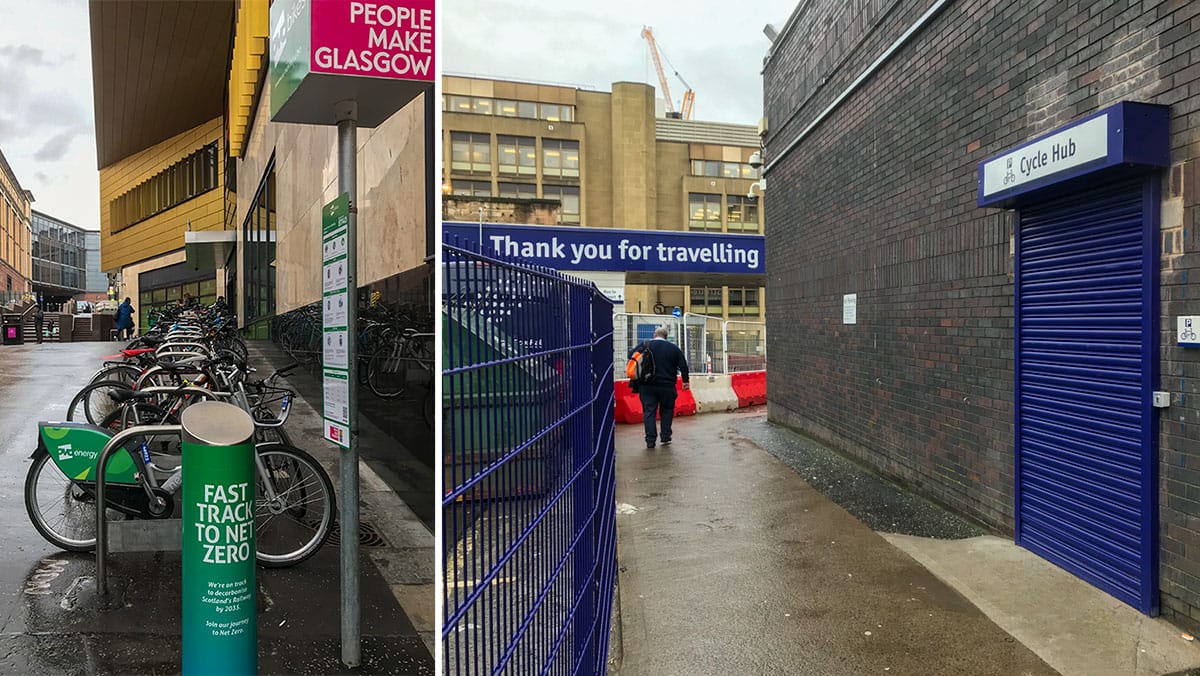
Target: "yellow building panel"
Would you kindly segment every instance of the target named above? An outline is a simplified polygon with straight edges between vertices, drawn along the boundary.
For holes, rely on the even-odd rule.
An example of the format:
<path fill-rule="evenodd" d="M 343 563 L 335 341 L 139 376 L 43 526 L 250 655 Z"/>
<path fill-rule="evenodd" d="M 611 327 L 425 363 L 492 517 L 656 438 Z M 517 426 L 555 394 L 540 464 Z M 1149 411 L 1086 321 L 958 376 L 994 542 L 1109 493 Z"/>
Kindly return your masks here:
<path fill-rule="evenodd" d="M 214 141 L 220 142 L 223 130 L 222 119 L 218 117 L 108 166 L 100 169 L 100 196 L 101 269 L 110 271 L 181 248 L 189 218 L 194 230 L 223 228 L 224 196 L 223 185 L 224 171 L 218 166 L 216 188 L 143 221 L 113 232 L 112 203 L 116 199 L 197 150 Z"/>
<path fill-rule="evenodd" d="M 448 76 L 443 78 L 443 93 L 449 95 L 470 95 L 472 79 Z"/>

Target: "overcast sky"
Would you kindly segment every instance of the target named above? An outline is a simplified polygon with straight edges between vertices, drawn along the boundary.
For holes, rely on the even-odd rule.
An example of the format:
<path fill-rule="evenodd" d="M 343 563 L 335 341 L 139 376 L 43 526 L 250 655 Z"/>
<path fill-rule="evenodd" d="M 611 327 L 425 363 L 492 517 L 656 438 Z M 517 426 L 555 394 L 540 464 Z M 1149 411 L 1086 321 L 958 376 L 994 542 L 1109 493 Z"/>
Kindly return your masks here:
<path fill-rule="evenodd" d="M 443 0 L 439 20 L 443 35 L 443 63 L 447 72 L 562 83 L 608 91 L 612 82 L 625 80 L 658 83 L 641 30 L 643 25 L 651 26 L 664 54 L 696 92 L 695 119 L 755 124 L 761 116 L 761 63 L 769 44 L 761 29 L 768 22 L 781 29 L 798 0 L 698 0 L 691 2 L 649 2 L 630 0 L 546 5 L 525 0 Z M 87 0 L 0 0 L 0 147 L 23 186 L 35 193 L 35 208 L 90 230 L 99 227 L 99 213 Z M 668 69 L 668 80 L 677 107 L 685 88 Z"/>
<path fill-rule="evenodd" d="M 90 45 L 87 0 L 0 0 L 0 148 L 23 187 L 35 193 L 33 208 L 87 229 L 99 228 L 99 192 L 93 114 Z"/>
<path fill-rule="evenodd" d="M 651 27 L 661 50 L 696 93 L 694 119 L 757 125 L 762 111 L 761 64 L 770 43 L 761 30 L 769 22 L 781 29 L 799 0 L 700 0 L 677 2 L 621 0 L 545 4 L 526 0 L 442 0 L 440 22 L 443 32 L 443 56 L 444 72 L 591 86 L 601 91 L 610 91 L 610 84 L 619 81 L 648 82 L 661 89 L 645 41 L 640 35 L 643 24 Z M 686 89 L 664 64 L 676 109 Z"/>

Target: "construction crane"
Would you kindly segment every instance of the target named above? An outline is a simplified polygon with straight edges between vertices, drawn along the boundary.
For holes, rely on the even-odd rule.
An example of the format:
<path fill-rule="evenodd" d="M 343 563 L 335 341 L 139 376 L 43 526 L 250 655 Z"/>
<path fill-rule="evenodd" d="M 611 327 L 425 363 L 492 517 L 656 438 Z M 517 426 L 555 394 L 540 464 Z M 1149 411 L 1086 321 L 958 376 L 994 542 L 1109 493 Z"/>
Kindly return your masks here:
<path fill-rule="evenodd" d="M 683 96 L 681 108 L 677 116 L 687 120 L 692 119 L 695 97 L 694 91 L 687 82 L 673 66 L 664 53 L 660 56 L 660 52 L 650 27 L 644 26 L 640 34 L 648 43 L 651 56 L 652 56 L 663 93 L 668 116 L 675 117 L 675 110 L 668 83 L 662 63 L 665 59 L 674 74 L 687 89 Z"/>

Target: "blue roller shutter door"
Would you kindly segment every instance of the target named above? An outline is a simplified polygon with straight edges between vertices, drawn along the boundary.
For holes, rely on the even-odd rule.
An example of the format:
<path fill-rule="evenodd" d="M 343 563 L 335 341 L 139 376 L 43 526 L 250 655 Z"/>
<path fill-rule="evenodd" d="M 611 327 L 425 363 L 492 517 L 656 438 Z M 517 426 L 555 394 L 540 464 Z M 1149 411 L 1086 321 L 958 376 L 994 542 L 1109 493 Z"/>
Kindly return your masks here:
<path fill-rule="evenodd" d="M 1084 192 L 1056 201 L 1019 210 L 1016 279 L 1016 444 L 1016 541 L 1021 545 L 1148 614 L 1157 612 L 1156 418 L 1150 401 L 1157 362 L 1157 220 L 1149 210 L 1157 208 L 1155 185 L 1142 179 Z"/>

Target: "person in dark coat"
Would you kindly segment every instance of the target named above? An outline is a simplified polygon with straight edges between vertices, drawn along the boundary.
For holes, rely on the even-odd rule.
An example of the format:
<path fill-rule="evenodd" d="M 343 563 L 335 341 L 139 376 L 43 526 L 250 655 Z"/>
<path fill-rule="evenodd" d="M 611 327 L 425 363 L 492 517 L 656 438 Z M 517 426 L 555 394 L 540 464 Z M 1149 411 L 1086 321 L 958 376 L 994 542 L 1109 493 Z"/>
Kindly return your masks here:
<path fill-rule="evenodd" d="M 43 343 L 44 333 L 44 312 L 42 307 L 39 303 L 34 310 L 34 320 L 37 342 L 39 344 Z"/>
<path fill-rule="evenodd" d="M 684 355 L 678 347 L 667 340 L 668 330 L 664 327 L 655 328 L 654 339 L 647 341 L 647 349 L 651 352 L 654 363 L 654 376 L 650 382 L 638 384 L 637 390 L 642 404 L 646 443 L 648 448 L 654 448 L 659 435 L 656 426 L 656 413 L 661 422 L 661 440 L 663 445 L 671 444 L 672 435 L 672 421 L 677 394 L 675 384 L 677 375 L 681 376 L 684 390 L 690 390 L 688 366 Z M 634 355 L 631 350 L 630 359 Z"/>
<path fill-rule="evenodd" d="M 130 297 L 126 297 L 123 302 L 118 308 L 116 315 L 116 328 L 118 332 L 118 339 L 121 340 L 132 338 L 134 327 L 132 316 L 136 312 L 132 306 Z"/>

